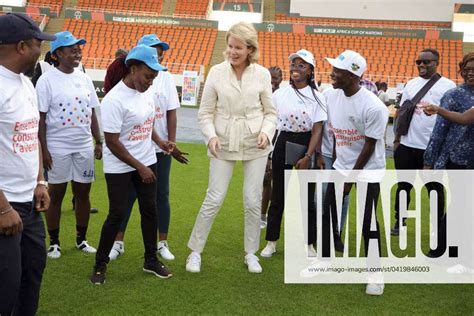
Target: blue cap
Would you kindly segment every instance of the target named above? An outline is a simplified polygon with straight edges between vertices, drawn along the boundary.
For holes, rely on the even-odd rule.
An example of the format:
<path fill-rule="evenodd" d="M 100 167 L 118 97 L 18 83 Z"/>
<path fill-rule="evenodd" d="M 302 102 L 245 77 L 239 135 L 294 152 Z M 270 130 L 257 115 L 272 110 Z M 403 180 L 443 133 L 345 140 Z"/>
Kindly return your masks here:
<path fill-rule="evenodd" d="M 157 53 L 155 49 L 151 47 L 143 45 L 139 45 L 131 49 L 126 58 L 126 62 L 131 59 L 136 60 L 142 61 L 150 68 L 156 71 L 167 71 L 167 68 L 163 66 L 158 62 L 158 58 Z"/>
<path fill-rule="evenodd" d="M 51 43 L 51 48 L 50 53 L 54 53 L 55 50 L 61 47 L 65 47 L 72 46 L 78 44 L 78 45 L 82 45 L 86 44 L 86 40 L 84 39 L 78 39 L 72 35 L 72 33 L 68 31 L 62 31 L 64 32 L 59 32 L 55 34 L 56 38 L 56 40 L 52 42 Z"/>
<path fill-rule="evenodd" d="M 160 45 L 164 51 L 165 51 L 169 49 L 169 45 L 165 42 L 162 42 L 158 37 L 156 34 L 149 34 L 142 36 L 142 38 L 138 41 L 137 45 L 143 45 L 152 47 L 158 45 Z"/>

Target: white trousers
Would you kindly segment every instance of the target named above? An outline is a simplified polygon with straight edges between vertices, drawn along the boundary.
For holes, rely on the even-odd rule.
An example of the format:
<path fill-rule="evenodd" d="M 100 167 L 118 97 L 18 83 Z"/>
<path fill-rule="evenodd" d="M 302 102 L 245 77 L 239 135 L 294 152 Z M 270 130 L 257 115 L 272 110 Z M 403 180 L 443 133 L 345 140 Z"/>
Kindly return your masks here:
<path fill-rule="evenodd" d="M 205 199 L 197 216 L 195 224 L 188 243 L 188 247 L 192 250 L 201 253 L 203 250 L 214 220 L 221 207 L 226 195 L 236 161 L 222 160 L 211 158 L 209 172 L 209 183 Z M 245 253 L 252 254 L 258 251 L 260 240 L 260 228 L 261 206 L 263 180 L 268 156 L 264 156 L 253 160 L 242 161 L 244 172 L 244 177 L 243 196 L 245 219 L 244 243 Z"/>

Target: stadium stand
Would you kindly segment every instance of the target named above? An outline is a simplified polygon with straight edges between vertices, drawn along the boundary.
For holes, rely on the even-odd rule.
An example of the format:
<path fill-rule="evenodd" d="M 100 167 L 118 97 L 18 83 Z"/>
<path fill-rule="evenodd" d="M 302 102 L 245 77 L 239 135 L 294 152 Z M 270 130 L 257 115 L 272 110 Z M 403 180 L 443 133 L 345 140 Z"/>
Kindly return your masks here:
<path fill-rule="evenodd" d="M 286 15 L 281 13 L 276 13 L 276 22 L 281 23 L 290 23 L 292 24 L 297 23 L 313 25 L 323 25 L 342 26 L 349 27 L 392 28 L 415 29 L 451 29 L 451 23 L 447 22 L 435 22 L 413 21 L 376 20 L 360 19 L 344 19 L 334 18 L 312 17 L 307 17 Z"/>
<path fill-rule="evenodd" d="M 50 17 L 47 16 L 42 14 L 31 13 L 27 12 L 27 13 L 38 25 L 41 29 L 44 29 L 49 21 Z M 0 11 L 0 16 L 6 14 L 6 12 Z"/>
<path fill-rule="evenodd" d="M 158 26 L 150 24 L 126 23 L 85 20 L 65 19 L 64 29 L 69 30 L 78 37 L 86 38 L 89 44 L 84 46 L 83 57 L 83 63 L 86 67 L 104 69 L 109 65 L 113 58 L 115 50 L 120 47 L 129 49 L 134 46 L 140 37 L 145 34 L 151 33 L 155 33 L 161 38 L 169 43 L 172 49 L 167 52 L 165 60 L 165 65 L 169 67 L 171 72 L 178 73 L 183 71 L 182 64 L 188 64 L 187 70 L 200 70 L 192 68 L 201 65 L 209 65 L 215 40 L 217 35 L 217 29 L 176 26 Z M 103 41 L 105 37 L 108 41 Z"/>
<path fill-rule="evenodd" d="M 27 5 L 27 7 L 35 8 L 36 7 L 42 7 L 49 8 L 53 14 L 54 13 L 57 17 L 58 16 L 61 10 L 63 4 L 63 0 L 30 0 Z"/>
<path fill-rule="evenodd" d="M 147 15 L 154 16 L 160 15 L 162 8 L 163 4 L 163 0 L 141 0 L 137 1 L 133 0 L 79 0 L 77 3 L 77 7 L 86 8 L 90 8 L 95 10 L 100 9 L 104 11 L 120 12 L 124 12 L 129 15 L 134 15 L 140 12 L 143 16 L 146 11 Z"/>
<path fill-rule="evenodd" d="M 200 17 L 205 18 L 208 9 L 209 1 L 205 0 L 177 0 L 176 5 L 174 16 L 181 16 Z"/>
<path fill-rule="evenodd" d="M 262 4 L 261 0 L 214 0 L 213 3 L 213 9 L 216 10 L 225 10 L 226 5 L 231 5 L 232 7 L 232 11 L 236 11 L 237 12 L 241 11 L 256 12 L 260 12 L 261 10 L 261 4 Z"/>
<path fill-rule="evenodd" d="M 397 82 L 406 82 L 408 78 L 417 76 L 416 68 L 414 62 L 418 53 L 424 48 L 430 47 L 435 48 L 440 52 L 441 58 L 439 72 L 446 77 L 453 79 L 459 79 L 457 72 L 457 62 L 462 59 L 462 41 L 417 39 L 409 38 L 394 38 L 317 34 L 301 34 L 270 32 L 259 32 L 259 42 L 262 50 L 260 63 L 267 67 L 276 65 L 284 69 L 284 80 L 288 80 L 288 58 L 289 54 L 302 48 L 306 48 L 314 53 L 317 63 L 317 70 L 322 78 L 323 82 L 328 82 L 328 75 L 331 70 L 330 64 L 324 61 L 325 57 L 334 57 L 346 49 L 352 49 L 358 51 L 368 60 L 368 73 L 373 81 L 380 80 L 386 81 L 393 85 Z"/>

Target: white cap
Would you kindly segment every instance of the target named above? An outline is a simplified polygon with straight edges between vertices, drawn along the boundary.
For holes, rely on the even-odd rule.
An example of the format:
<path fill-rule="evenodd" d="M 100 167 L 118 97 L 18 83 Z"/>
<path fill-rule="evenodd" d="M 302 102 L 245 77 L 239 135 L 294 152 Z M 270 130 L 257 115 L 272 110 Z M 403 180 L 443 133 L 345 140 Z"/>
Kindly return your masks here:
<path fill-rule="evenodd" d="M 289 57 L 289 61 L 291 62 L 296 58 L 300 58 L 302 59 L 309 64 L 311 64 L 314 68 L 315 66 L 315 60 L 313 54 L 307 50 L 303 49 L 302 49 L 297 52 L 290 55 Z"/>
<path fill-rule="evenodd" d="M 325 58 L 333 67 L 340 69 L 346 70 L 354 74 L 360 78 L 367 68 L 367 63 L 364 57 L 363 57 L 358 53 L 354 51 L 350 50 L 346 50 L 336 58 Z"/>

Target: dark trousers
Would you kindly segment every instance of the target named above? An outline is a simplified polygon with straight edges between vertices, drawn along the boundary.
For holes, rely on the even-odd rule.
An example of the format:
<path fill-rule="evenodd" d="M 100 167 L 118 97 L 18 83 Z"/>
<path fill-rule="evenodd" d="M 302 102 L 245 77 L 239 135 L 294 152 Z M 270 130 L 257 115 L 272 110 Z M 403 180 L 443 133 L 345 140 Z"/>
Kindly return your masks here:
<path fill-rule="evenodd" d="M 369 239 L 376 239 L 379 245 L 378 250 L 380 255 L 380 234 L 379 225 L 376 214 L 376 210 L 380 193 L 380 183 L 367 183 L 367 191 L 364 209 L 362 232 L 363 233 L 365 253 L 368 254 L 369 246 Z M 337 211 L 335 191 L 335 187 L 334 183 L 328 183 L 327 189 L 323 204 L 322 225 L 322 243 L 323 241 L 322 253 L 323 257 L 330 257 L 330 237 L 331 239 L 330 228 L 332 224 L 333 236 L 333 241 L 340 236 L 336 236 L 339 230 L 337 220 Z M 373 211 L 375 212 L 376 230 L 371 232 L 370 228 L 371 220 Z"/>
<path fill-rule="evenodd" d="M 23 223 L 23 231 L 13 236 L 0 235 L 0 315 L 35 315 L 38 307 L 39 298 L 42 276 L 46 263 L 45 233 L 43 220 L 40 213 L 35 210 L 32 202 L 26 203 L 14 203 L 10 203 L 19 214 Z"/>
<path fill-rule="evenodd" d="M 169 179 L 172 160 L 172 156 L 161 153 L 157 153 L 157 192 L 156 196 L 157 206 L 157 210 L 158 232 L 166 235 L 168 232 L 170 221 L 169 187 Z M 130 218 L 134 203 L 135 203 L 137 196 L 132 184 L 130 187 L 129 200 L 127 210 L 127 214 L 120 226 L 120 231 L 125 232 L 127 226 Z"/>
<path fill-rule="evenodd" d="M 285 170 L 291 170 L 293 166 L 285 164 L 286 141 L 308 146 L 311 136 L 311 132 L 303 133 L 299 133 L 281 132 L 276 142 L 272 158 L 272 178 L 273 182 L 271 202 L 269 207 L 267 220 L 266 241 L 277 241 L 280 237 L 280 231 L 285 202 L 284 196 L 285 192 L 285 183 L 284 176 Z M 314 182 L 308 185 L 308 196 L 307 200 L 308 206 L 308 244 L 314 244 L 316 241 L 316 209 L 314 200 L 315 186 Z"/>
<path fill-rule="evenodd" d="M 394 153 L 395 168 L 398 170 L 416 170 L 423 169 L 424 165 L 424 158 L 423 158 L 425 150 L 413 148 L 400 144 Z M 443 187 L 441 184 L 433 182 L 425 184 L 429 194 L 434 189 L 437 193 L 438 217 L 440 221 L 444 214 L 445 197 Z M 406 191 L 407 197 L 407 208 L 410 203 L 410 193 L 414 186 L 407 182 L 400 182 L 396 191 L 395 210 L 395 219 L 398 223 L 400 206 L 399 201 L 400 191 Z M 413 176 L 413 181 L 415 177 Z"/>
<path fill-rule="evenodd" d="M 103 225 L 98 250 L 96 256 L 96 266 L 103 266 L 109 262 L 109 253 L 112 247 L 121 224 L 126 215 L 130 192 L 129 187 L 132 184 L 137 194 L 141 218 L 141 227 L 145 251 L 145 261 L 156 260 L 157 225 L 156 204 L 156 182 L 150 183 L 143 183 L 139 173 L 135 171 L 119 174 L 105 174 L 109 201 L 109 213 Z M 156 164 L 149 166 L 156 175 Z"/>

